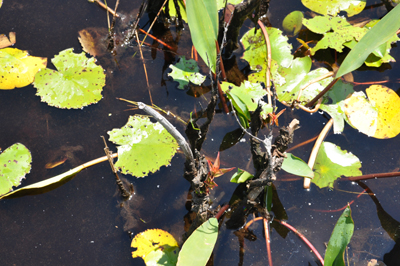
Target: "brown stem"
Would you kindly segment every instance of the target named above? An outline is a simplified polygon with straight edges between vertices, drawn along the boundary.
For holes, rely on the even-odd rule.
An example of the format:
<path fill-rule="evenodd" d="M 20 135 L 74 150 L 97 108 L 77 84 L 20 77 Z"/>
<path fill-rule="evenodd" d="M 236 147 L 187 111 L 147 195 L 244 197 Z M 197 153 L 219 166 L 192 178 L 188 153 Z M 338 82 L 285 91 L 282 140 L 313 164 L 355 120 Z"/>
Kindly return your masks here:
<path fill-rule="evenodd" d="M 334 86 L 339 79 L 340 78 L 337 78 L 335 79 L 322 91 L 318 94 L 315 98 L 305 105 L 305 107 L 311 107 L 324 95 Z"/>
<path fill-rule="evenodd" d="M 372 179 L 376 178 L 383 178 L 400 176 L 400 172 L 393 172 L 389 173 L 385 173 L 369 174 L 360 176 L 348 177 L 344 177 L 339 179 L 340 181 L 344 180 L 349 181 L 356 181 Z"/>
<path fill-rule="evenodd" d="M 226 81 L 227 79 L 223 63 L 222 59 L 220 55 L 220 50 L 219 45 L 217 40 L 214 42 L 216 42 L 217 56 L 219 56 L 220 60 L 219 61 L 221 73 L 221 77 L 223 81 Z"/>

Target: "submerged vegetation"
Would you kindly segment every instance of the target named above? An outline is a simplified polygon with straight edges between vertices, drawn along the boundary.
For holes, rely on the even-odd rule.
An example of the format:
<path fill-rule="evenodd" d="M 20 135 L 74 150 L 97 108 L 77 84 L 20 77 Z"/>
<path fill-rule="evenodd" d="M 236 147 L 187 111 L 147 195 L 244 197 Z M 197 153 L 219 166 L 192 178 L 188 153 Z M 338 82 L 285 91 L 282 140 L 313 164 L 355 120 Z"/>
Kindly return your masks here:
<path fill-rule="evenodd" d="M 350 17 L 362 13 L 367 1 L 302 1 L 308 12 L 293 11 L 283 21 L 283 25 L 271 25 L 268 19 L 269 1 L 236 1 L 194 0 L 144 1 L 133 19 L 127 23 L 127 16 L 118 9 L 118 0 L 113 11 L 107 5 L 108 31 L 91 28 L 81 30 L 78 38 L 85 52 L 75 53 L 71 47 L 58 52 L 50 61 L 57 70 L 47 65 L 47 58 L 33 56 L 18 47 L 14 32 L 0 36 L 0 87 L 4 98 L 7 92 L 32 84 L 43 102 L 53 108 L 86 110 L 102 102 L 109 80 L 117 80 L 113 73 L 130 68 L 133 61 L 141 63 L 134 66 L 143 70 L 149 94 L 145 103 L 133 93 L 129 100 L 119 98 L 119 104 L 128 102 L 138 114 L 126 117 L 127 123 L 113 130 L 104 125 L 109 141 L 117 146 L 118 153 L 111 152 L 104 137 L 106 156 L 84 163 L 56 176 L 18 188 L 35 161 L 28 148 L 19 142 L 0 153 L 0 196 L 2 200 L 45 193 L 62 186 L 88 167 L 108 161 L 121 194 L 121 208 L 128 213 L 124 218 L 146 221 L 132 217 L 138 214 L 128 208 L 137 208 L 138 200 L 132 182 L 118 174 L 149 178 L 163 166 L 169 167 L 175 154 L 184 153 L 184 168 L 181 174 L 190 184 L 186 204 L 188 211 L 183 234 L 179 236 L 154 227 L 138 233 L 134 222 L 124 229 L 133 231 L 132 258 L 141 257 L 147 265 L 216 265 L 213 254 L 223 244 L 219 242 L 222 226 L 239 239 L 239 265 L 247 265 L 244 243 L 258 238 L 248 227 L 257 221 L 262 221 L 269 266 L 274 264 L 272 228 L 284 239 L 290 230 L 297 234 L 316 256 L 309 260 L 319 265 L 359 265 L 347 249 L 358 221 L 353 221 L 351 207 L 356 198 L 340 209 L 328 211 L 342 212 L 334 227 L 327 225 L 332 234 L 326 249 L 317 248 L 298 230 L 292 227 L 285 208 L 291 207 L 280 201 L 275 183 L 279 181 L 281 170 L 304 179 L 303 189 L 315 186 L 326 192 L 344 182 L 356 181 L 362 190 L 354 193 L 369 195 L 375 204 L 382 227 L 399 246 L 400 223 L 385 212 L 373 192 L 362 180 L 400 175 L 396 172 L 363 175 L 359 158 L 345 147 L 324 140 L 332 127 L 335 134 L 343 133 L 347 124 L 359 131 L 352 133 L 384 140 L 395 138 L 400 132 L 400 100 L 394 88 L 374 84 L 364 90 L 354 90 L 353 71 L 361 67 L 371 71 L 396 62 L 391 54 L 398 39 L 400 7 L 386 5 L 387 13 L 381 20 L 352 21 Z M 182 114 L 180 101 L 173 107 L 158 107 L 147 74 L 152 71 L 143 52 L 146 46 L 151 46 L 151 56 L 159 49 L 165 56 L 161 83 L 169 82 L 181 93 L 186 91 L 197 99 L 202 97 L 207 106 L 195 107 L 181 117 L 171 112 Z M 315 142 L 307 163 L 295 151 L 288 153 L 307 117 L 299 115 L 288 121 L 281 118 L 290 111 L 310 113 L 323 112 L 325 125 L 321 132 L 311 127 Z M 250 153 L 253 167 L 240 168 L 219 152 L 232 148 L 248 138 L 250 144 L 245 152 Z M 219 149 L 212 144 L 214 156 L 206 156 L 204 145 L 213 126 L 222 129 L 229 119 L 238 128 L 226 134 Z M 237 167 L 229 182 L 237 184 L 228 202 L 217 201 L 214 192 L 226 193 L 219 180 Z M 178 53 L 177 46 L 182 35 L 192 40 L 191 60 Z M 148 33 L 153 30 L 161 32 L 176 27 L 176 37 L 162 40 Z M 71 153 L 48 165 L 48 169 L 59 166 L 72 157 Z M 247 66 L 240 70 L 236 56 L 241 56 Z M 384 261 L 389 266 L 396 260 L 390 254 Z M 293 35 L 297 40 L 295 44 L 288 42 Z M 153 38 L 153 44 L 146 43 L 146 38 Z M 185 132 L 180 131 L 179 123 L 185 126 Z M 141 29 L 145 18 L 147 30 Z M 218 265 L 232 265 L 228 260 Z M 111 90 L 109 96 L 120 97 Z M 244 49 L 238 51 L 239 43 Z"/>

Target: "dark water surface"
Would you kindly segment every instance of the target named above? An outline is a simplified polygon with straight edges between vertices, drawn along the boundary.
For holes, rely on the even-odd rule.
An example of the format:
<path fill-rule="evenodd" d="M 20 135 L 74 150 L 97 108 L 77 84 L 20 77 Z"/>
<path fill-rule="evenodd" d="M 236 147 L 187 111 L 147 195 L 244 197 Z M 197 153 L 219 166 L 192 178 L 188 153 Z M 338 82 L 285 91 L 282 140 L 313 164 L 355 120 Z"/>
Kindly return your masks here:
<path fill-rule="evenodd" d="M 141 259 L 132 259 L 128 229 L 135 234 L 147 229 L 160 228 L 169 232 L 179 240 L 184 231 L 185 202 L 189 184 L 183 177 L 183 156 L 179 154 L 172 159 L 171 165 L 143 179 L 125 176 L 135 186 L 136 196 L 121 208 L 122 201 L 118 193 L 113 176 L 107 161 L 83 171 L 67 184 L 46 194 L 0 201 L 0 265 L 144 265 Z M 55 176 L 81 164 L 104 155 L 101 135 L 107 136 L 107 131 L 125 125 L 130 115 L 139 111 L 126 111 L 128 104 L 114 99 L 118 97 L 150 103 L 142 63 L 138 56 L 132 57 L 137 48 L 130 48 L 120 54 L 120 68 L 104 59 L 107 78 L 101 102 L 80 110 L 59 110 L 41 102 L 33 86 L 0 92 L 0 146 L 3 150 L 17 142 L 23 143 L 31 151 L 33 159 L 32 170 L 21 185 L 27 185 Z M 76 52 L 82 52 L 77 37 L 80 30 L 91 27 L 107 28 L 106 13 L 95 4 L 77 0 L 5 1 L 0 11 L 0 33 L 17 32 L 16 48 L 28 50 L 32 55 L 51 58 L 62 50 L 73 47 Z M 362 192 L 358 185 L 340 181 L 335 190 L 319 189 L 313 185 L 310 191 L 303 190 L 300 180 L 291 182 L 276 181 L 278 195 L 289 217 L 288 222 L 305 235 L 323 255 L 334 225 L 342 212 L 323 212 L 319 210 L 333 210 L 343 207 L 358 195 L 341 191 Z M 375 204 L 366 194 L 356 200 L 352 206 L 355 229 L 349 252 L 350 265 L 366 265 L 366 260 L 374 258 L 382 260 L 385 253 L 390 252 L 395 244 L 382 227 Z M 187 119 L 199 101 L 205 108 L 209 96 L 194 98 L 184 91 L 176 89 L 177 84 L 169 79 L 163 69 L 175 59 L 174 55 L 146 48 L 144 54 L 154 103 Z M 388 140 L 379 140 L 367 137 L 347 125 L 342 135 L 329 135 L 326 140 L 334 143 L 358 156 L 362 162 L 364 174 L 395 171 L 399 166 L 399 137 Z M 284 240 L 272 229 L 272 254 L 275 265 L 317 265 L 314 257 L 296 235 L 289 233 Z M 398 178 L 365 181 L 376 195 L 385 211 L 396 221 L 400 221 L 400 198 Z M 278 121 L 283 126 L 294 118 L 299 118 L 302 127 L 296 132 L 294 144 L 302 142 L 318 134 L 328 120 L 326 116 L 287 110 Z M 239 244 L 232 230 L 228 230 L 223 222 L 214 255 L 214 265 L 239 265 Z M 204 146 L 204 153 L 214 159 L 225 134 L 238 128 L 234 118 L 218 112 Z M 223 167 L 235 166 L 254 173 L 250 159 L 249 140 L 246 135 L 244 141 L 221 153 Z M 243 265 L 267 265 L 267 258 L 261 223 L 255 223 L 251 228 L 257 237 L 256 242 L 245 241 L 246 248 Z M 273 27 L 280 27 L 284 16 L 294 10 L 308 11 L 299 1 L 271 1 L 270 20 Z M 399 64 L 392 63 L 386 71 L 354 72 L 355 81 L 396 80 L 399 76 Z M 216 205 L 228 202 L 237 185 L 229 183 L 231 173 L 217 179 L 219 186 L 211 192 Z M 121 1 L 119 10 L 125 14 L 127 22 L 136 15 L 140 1 Z M 184 30 L 176 54 L 190 56 L 190 31 Z M 66 155 L 70 158 L 62 165 L 48 171 L 44 165 Z M 313 144 L 309 144 L 294 151 L 295 155 L 307 160 Z M 368 16 L 379 17 L 385 14 L 380 6 L 364 13 Z M 172 28 L 164 37 L 176 38 L 176 30 Z M 396 60 L 400 59 L 398 48 L 392 48 L 392 54 Z M 400 86 L 396 83 L 387 83 L 396 92 Z M 178 122 L 173 122 L 182 133 L 185 127 Z M 292 177 L 282 171 L 277 178 Z M 363 90 L 369 86 L 356 86 L 355 90 Z M 142 27 L 150 19 L 143 17 Z M 299 44 L 291 39 L 295 50 Z M 369 0 L 367 6 L 376 3 Z M 111 7 L 116 3 L 107 1 Z M 239 59 L 239 65 L 246 65 Z M 49 61 L 48 67 L 54 68 Z M 115 151 L 115 146 L 108 144 Z"/>

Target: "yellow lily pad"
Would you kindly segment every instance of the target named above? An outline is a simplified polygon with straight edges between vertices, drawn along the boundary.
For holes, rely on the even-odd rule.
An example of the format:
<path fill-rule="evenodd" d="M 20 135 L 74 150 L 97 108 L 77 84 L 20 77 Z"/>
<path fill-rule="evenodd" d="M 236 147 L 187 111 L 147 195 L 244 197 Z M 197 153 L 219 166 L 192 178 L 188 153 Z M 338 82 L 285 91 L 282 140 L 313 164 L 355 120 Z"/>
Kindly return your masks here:
<path fill-rule="evenodd" d="M 366 91 L 369 101 L 366 98 L 365 94 L 362 92 L 353 93 L 352 96 L 344 101 L 344 110 L 349 124 L 366 135 L 381 139 L 393 138 L 400 133 L 400 98 L 392 89 L 379 85 L 371 85 Z"/>
<path fill-rule="evenodd" d="M 141 257 L 145 261 L 146 265 L 176 265 L 178 256 L 179 248 L 178 243 L 172 235 L 167 232 L 160 229 L 150 229 L 136 235 L 132 241 L 131 247 L 138 249 L 132 253 L 132 258 Z"/>
<path fill-rule="evenodd" d="M 34 79 L 35 74 L 42 68 L 46 68 L 47 62 L 47 58 L 45 58 L 30 56 L 27 51 L 20 50 L 15 48 L 5 48 L 0 50 L 0 64 L 3 68 L 0 68 L 0 89 L 6 90 L 23 87 L 28 85 L 32 83 Z"/>

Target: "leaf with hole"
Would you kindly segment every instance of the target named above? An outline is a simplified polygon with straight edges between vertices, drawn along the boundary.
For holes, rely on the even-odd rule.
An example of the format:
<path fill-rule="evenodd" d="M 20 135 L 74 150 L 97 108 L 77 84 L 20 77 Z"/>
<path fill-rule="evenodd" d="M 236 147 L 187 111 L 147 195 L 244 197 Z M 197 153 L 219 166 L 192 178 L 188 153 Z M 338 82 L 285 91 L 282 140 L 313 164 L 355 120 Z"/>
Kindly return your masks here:
<path fill-rule="evenodd" d="M 162 166 L 168 165 L 179 147 L 176 141 L 164 127 L 159 123 L 154 123 L 150 121 L 149 117 L 135 116 L 130 116 L 126 125 L 119 129 L 114 129 L 108 132 L 110 138 L 108 139 L 118 145 L 118 160 L 115 165 L 124 174 L 130 174 L 137 177 L 144 177 L 151 173 L 155 172 Z"/>
<path fill-rule="evenodd" d="M 95 63 L 95 58 L 88 59 L 84 52 L 77 54 L 73 53 L 73 48 L 62 51 L 51 60 L 58 71 L 46 68 L 39 71 L 35 76 L 34 86 L 37 88 L 37 95 L 41 97 L 42 101 L 54 107 L 71 109 L 78 109 L 100 101 L 102 97 L 102 89 L 105 84 L 105 76 L 103 68 Z"/>
<path fill-rule="evenodd" d="M 159 229 L 150 229 L 138 234 L 134 238 L 131 243 L 131 247 L 138 249 L 132 252 L 132 258 L 140 257 L 144 260 L 147 266 L 175 266 L 177 261 L 179 251 L 179 247 L 177 242 L 173 236 L 169 233 L 163 230 Z"/>
<path fill-rule="evenodd" d="M 6 194 L 7 192 L 11 191 L 13 186 L 19 186 L 23 178 L 30 172 L 31 168 L 32 157 L 30 152 L 24 145 L 20 143 L 16 143 L 11 146 L 4 151 L 0 155 L 0 195 Z"/>
<path fill-rule="evenodd" d="M 30 56 L 27 51 L 20 50 L 15 48 L 5 48 L 0 50 L 0 65 L 2 66 L 0 69 L 0 89 L 7 90 L 23 87 L 31 84 L 34 80 L 35 75 L 41 68 L 45 68 L 47 64 L 47 58 L 45 58 Z"/>
<path fill-rule="evenodd" d="M 316 160 L 314 166 L 314 177 L 311 181 L 315 184 L 320 188 L 323 188 L 328 186 L 332 188 L 334 181 L 342 176 L 346 176 L 348 177 L 355 176 L 359 176 L 363 173 L 358 169 L 361 167 L 361 163 L 359 159 L 353 154 L 349 153 L 345 150 L 341 150 L 339 146 L 329 142 L 323 142 L 318 152 Z"/>
<path fill-rule="evenodd" d="M 190 82 L 197 85 L 201 85 L 205 80 L 206 77 L 199 73 L 199 68 L 196 61 L 192 59 L 186 60 L 184 56 L 180 56 L 179 61 L 174 65 L 172 63 L 169 67 L 172 69 L 172 73 L 168 73 L 168 76 L 172 77 L 175 81 L 179 83 L 178 88 L 180 89 L 184 89 L 189 83 Z"/>

